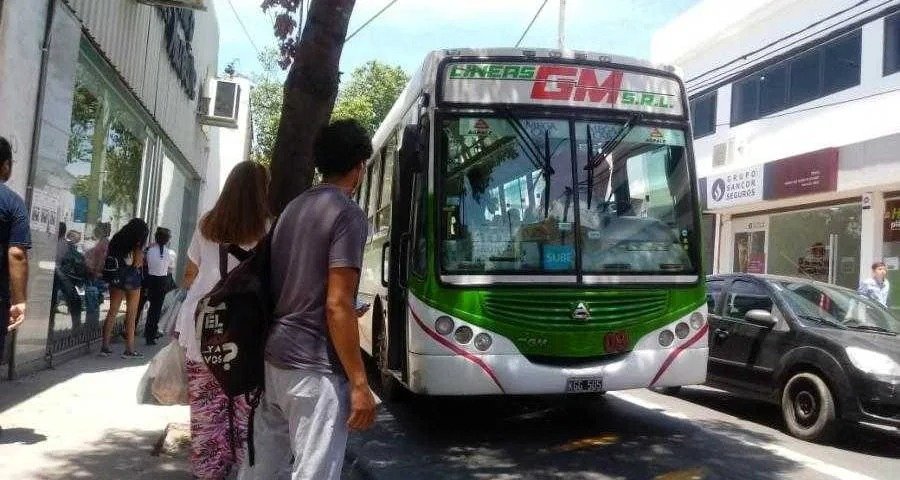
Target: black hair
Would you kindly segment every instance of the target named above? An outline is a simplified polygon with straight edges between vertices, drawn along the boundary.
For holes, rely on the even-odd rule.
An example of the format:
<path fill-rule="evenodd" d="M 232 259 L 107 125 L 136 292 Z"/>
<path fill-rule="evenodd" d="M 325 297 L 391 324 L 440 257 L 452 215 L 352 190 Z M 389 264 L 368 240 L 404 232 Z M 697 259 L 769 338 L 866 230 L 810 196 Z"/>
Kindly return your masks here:
<path fill-rule="evenodd" d="M 371 156 L 373 152 L 371 139 L 368 133 L 355 119 L 344 119 L 335 121 L 323 128 L 316 139 L 314 148 L 315 166 L 324 177 L 345 175 Z"/>
<path fill-rule="evenodd" d="M 877 261 L 872 264 L 871 269 L 872 270 L 874 271 L 875 270 L 882 267 L 886 267 L 886 265 L 884 262 L 880 261 Z"/>
<path fill-rule="evenodd" d="M 11 162 L 12 158 L 12 149 L 10 144 L 8 140 L 4 137 L 0 136 L 0 165 L 7 162 Z"/>
<path fill-rule="evenodd" d="M 159 248 L 160 255 L 164 255 L 164 249 L 165 245 L 167 245 L 171 238 L 171 232 L 169 229 L 162 227 L 158 227 L 155 233 L 155 241 Z"/>
<path fill-rule="evenodd" d="M 145 221 L 139 218 L 135 218 L 130 221 L 115 234 L 110 241 L 108 249 L 109 255 L 118 258 L 124 258 L 134 249 L 141 249 L 145 246 L 149 233 L 149 229 Z"/>

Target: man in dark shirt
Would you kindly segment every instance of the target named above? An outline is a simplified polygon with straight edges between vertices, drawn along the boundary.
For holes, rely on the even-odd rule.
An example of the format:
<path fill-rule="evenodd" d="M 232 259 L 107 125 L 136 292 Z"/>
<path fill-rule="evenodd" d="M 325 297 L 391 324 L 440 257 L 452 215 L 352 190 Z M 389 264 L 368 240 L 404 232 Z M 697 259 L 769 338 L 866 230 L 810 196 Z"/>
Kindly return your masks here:
<path fill-rule="evenodd" d="M 266 348 L 265 393 L 255 417 L 254 438 L 256 465 L 243 471 L 240 479 L 339 480 L 349 431 L 369 428 L 375 420 L 375 400 L 368 383 L 360 352 L 355 302 L 368 226 L 366 215 L 351 197 L 360 182 L 366 161 L 372 154 L 371 139 L 356 121 L 337 121 L 323 129 L 315 144 L 315 163 L 325 181 L 300 195 L 289 204 L 281 215 L 272 240 L 272 280 L 277 299 L 274 322 Z"/>
<path fill-rule="evenodd" d="M 21 197 L 10 189 L 6 184 L 12 173 L 12 153 L 10 143 L 4 138 L 0 136 L 0 247 L 2 251 L 0 255 L 0 358 L 3 358 L 5 348 L 6 334 L 18 328 L 25 319 L 27 278 L 28 274 L 27 251 L 30 247 L 30 239 L 29 220 L 26 207 Z"/>

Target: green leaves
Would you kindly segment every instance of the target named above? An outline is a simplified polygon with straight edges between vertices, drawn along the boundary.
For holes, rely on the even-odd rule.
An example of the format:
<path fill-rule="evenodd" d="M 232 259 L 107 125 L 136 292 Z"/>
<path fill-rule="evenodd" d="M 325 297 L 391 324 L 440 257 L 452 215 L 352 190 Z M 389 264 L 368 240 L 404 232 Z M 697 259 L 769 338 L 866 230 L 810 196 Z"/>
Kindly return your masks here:
<path fill-rule="evenodd" d="M 341 89 L 331 119 L 339 119 L 352 118 L 358 120 L 372 135 L 389 112 L 394 103 L 410 78 L 401 67 L 384 64 L 376 60 L 372 60 L 353 71 L 350 78 Z"/>

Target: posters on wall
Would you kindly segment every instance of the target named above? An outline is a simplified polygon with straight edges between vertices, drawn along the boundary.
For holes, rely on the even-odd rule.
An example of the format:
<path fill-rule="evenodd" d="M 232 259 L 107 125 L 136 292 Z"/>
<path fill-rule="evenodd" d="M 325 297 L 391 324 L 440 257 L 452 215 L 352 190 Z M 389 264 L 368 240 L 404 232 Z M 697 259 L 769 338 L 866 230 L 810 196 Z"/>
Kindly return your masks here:
<path fill-rule="evenodd" d="M 32 198 L 30 218 L 30 224 L 32 232 L 44 232 L 51 235 L 56 235 L 58 230 L 59 214 L 59 198 L 41 189 L 34 189 Z"/>
<path fill-rule="evenodd" d="M 753 231 L 751 232 L 740 232 L 735 234 L 734 239 L 734 257 L 733 270 L 736 272 L 762 274 L 766 272 L 766 231 Z"/>

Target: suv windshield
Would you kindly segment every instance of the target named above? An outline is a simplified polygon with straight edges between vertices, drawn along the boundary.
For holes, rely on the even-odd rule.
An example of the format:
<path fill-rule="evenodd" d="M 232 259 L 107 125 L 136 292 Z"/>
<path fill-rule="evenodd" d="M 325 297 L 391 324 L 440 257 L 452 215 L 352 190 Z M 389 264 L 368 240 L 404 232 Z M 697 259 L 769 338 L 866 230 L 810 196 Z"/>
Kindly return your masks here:
<path fill-rule="evenodd" d="M 883 331 L 896 333 L 900 332 L 900 320 L 881 305 L 853 291 L 837 287 L 797 281 L 777 281 L 772 282 L 790 308 L 799 316 L 823 318 L 825 321 L 837 323 L 852 329 Z"/>
<path fill-rule="evenodd" d="M 544 118 L 517 118 L 509 116 L 465 116 L 442 121 L 441 161 L 443 165 L 441 215 L 442 225 L 442 266 L 446 273 L 575 273 L 580 262 L 584 274 L 696 274 L 694 213 L 683 130 L 639 125 L 634 122 L 594 123 Z"/>

